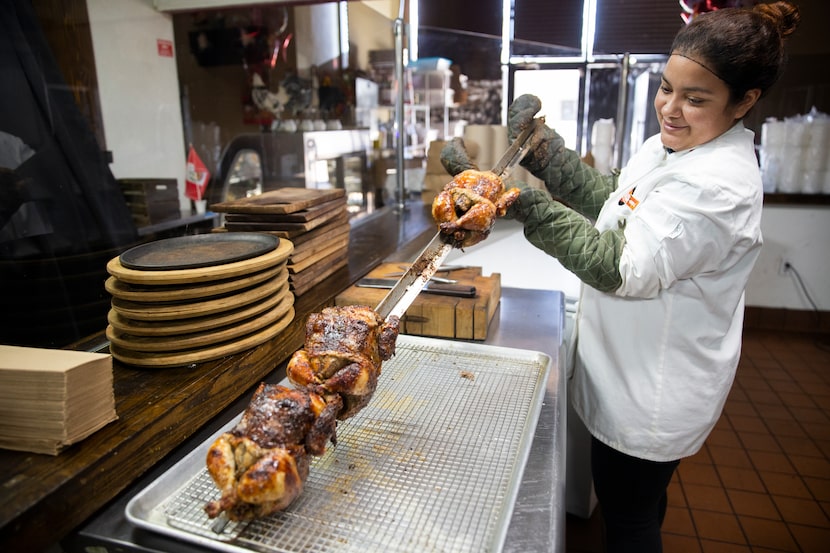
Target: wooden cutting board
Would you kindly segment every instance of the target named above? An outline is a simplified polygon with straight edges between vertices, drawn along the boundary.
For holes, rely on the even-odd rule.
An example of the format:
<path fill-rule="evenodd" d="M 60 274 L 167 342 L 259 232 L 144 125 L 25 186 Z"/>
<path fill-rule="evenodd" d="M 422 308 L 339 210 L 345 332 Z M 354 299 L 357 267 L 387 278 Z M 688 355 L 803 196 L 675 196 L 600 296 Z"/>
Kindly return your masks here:
<path fill-rule="evenodd" d="M 292 274 L 289 268 L 289 280 L 291 288 L 296 296 L 302 295 L 315 285 L 342 268 L 348 265 L 348 250 L 339 250 L 321 259 L 307 269 Z"/>
<path fill-rule="evenodd" d="M 340 198 L 345 197 L 345 190 L 341 189 L 322 190 L 293 187 L 287 187 L 267 192 L 254 196 L 210 205 L 210 209 L 215 212 L 228 213 L 271 214 L 283 214 L 294 213 L 313 206 Z"/>
<path fill-rule="evenodd" d="M 476 287 L 477 294 L 475 298 L 461 298 L 422 293 L 418 296 L 406 312 L 401 324 L 400 333 L 432 337 L 480 340 L 486 339 L 489 325 L 499 305 L 501 291 L 500 274 L 495 273 L 488 277 L 482 276 L 480 267 L 471 267 L 448 272 L 441 272 L 439 276 L 457 280 L 459 284 L 472 285 Z M 367 305 L 374 308 L 384 298 L 388 290 L 355 286 L 349 288 L 335 298 L 336 305 Z M 401 272 L 401 266 L 396 263 L 387 263 L 377 267 L 366 276 L 370 277 L 387 278 L 392 274 Z"/>
<path fill-rule="evenodd" d="M 331 211 L 342 210 L 346 210 L 346 205 L 345 198 L 338 198 L 291 213 L 281 214 L 264 213 L 260 214 L 246 213 L 234 213 L 230 212 L 226 214 L 226 221 L 235 223 L 254 222 L 306 222 L 321 216 Z"/>
<path fill-rule="evenodd" d="M 270 229 L 256 231 L 269 234 L 290 240 L 297 247 L 308 241 L 315 241 L 323 236 L 333 232 L 340 232 L 335 229 L 350 228 L 348 211 L 344 210 L 330 220 L 321 225 L 309 230 L 305 230 L 302 228 L 296 228 L 289 230 L 278 230 Z M 230 232 L 231 230 L 224 226 L 212 229 L 212 233 L 217 233 Z"/>
<path fill-rule="evenodd" d="M 275 231 L 284 231 L 290 236 L 292 232 L 307 232 L 323 225 L 328 222 L 341 217 L 343 213 L 347 213 L 344 203 L 341 209 L 328 211 L 320 214 L 314 218 L 304 222 L 278 221 L 272 221 L 264 222 L 260 221 L 244 222 L 236 222 L 226 221 L 225 226 L 229 232 L 252 232 Z"/>
<path fill-rule="evenodd" d="M 340 226 L 312 241 L 304 241 L 301 243 L 294 242 L 295 247 L 290 259 L 290 263 L 298 263 L 308 258 L 317 254 L 321 249 L 325 249 L 328 245 L 336 243 L 347 249 L 349 244 L 350 227 L 347 223 L 345 226 Z"/>
<path fill-rule="evenodd" d="M 313 268 L 315 264 L 322 262 L 337 253 L 348 254 L 348 236 L 339 240 L 331 242 L 327 244 L 322 244 L 308 255 L 298 259 L 289 259 L 288 270 L 291 275 Z"/>

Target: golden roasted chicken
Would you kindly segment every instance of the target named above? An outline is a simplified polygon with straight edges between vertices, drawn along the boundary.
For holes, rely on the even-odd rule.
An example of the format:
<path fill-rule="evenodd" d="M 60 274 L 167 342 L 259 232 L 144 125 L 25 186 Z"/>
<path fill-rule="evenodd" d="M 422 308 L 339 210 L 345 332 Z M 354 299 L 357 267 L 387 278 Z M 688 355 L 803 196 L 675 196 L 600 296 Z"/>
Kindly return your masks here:
<path fill-rule="evenodd" d="M 346 306 L 334 308 L 326 308 L 320 313 L 311 314 L 307 320 L 305 348 L 295 352 L 287 367 L 287 378 L 296 386 L 324 395 L 336 393 L 343 399 L 344 408 L 336 417 L 343 420 L 354 415 L 368 403 L 376 387 L 382 362 L 394 356 L 399 321 L 384 322 L 372 308 L 361 306 Z"/>
<path fill-rule="evenodd" d="M 222 493 L 221 497 L 207 504 L 204 509 L 211 519 L 224 512 L 230 520 L 247 520 L 263 517 L 286 508 L 300 495 L 309 471 L 309 456 L 323 454 L 329 441 L 336 443 L 336 422 L 353 416 L 368 403 L 376 387 L 382 362 L 394 356 L 399 321 L 396 317 L 384 322 L 372 308 L 360 306 L 329 307 L 308 316 L 305 346 L 293 354 L 287 368 L 289 380 L 296 388 L 267 384 L 260 385 L 238 424 L 230 431 L 221 435 L 210 447 L 206 461 L 208 472 Z"/>
<path fill-rule="evenodd" d="M 213 444 L 207 453 L 207 470 L 223 494 L 220 499 L 209 502 L 204 509 L 212 519 L 224 511 L 230 520 L 244 520 L 264 516 L 286 507 L 300 494 L 309 469 L 309 454 L 320 455 L 324 452 L 328 441 L 335 441 L 336 413 L 342 405 L 335 396 L 326 401 L 319 395 L 302 390 L 295 390 L 283 386 L 261 383 L 240 421 L 232 430 L 221 435 Z"/>
<path fill-rule="evenodd" d="M 503 216 L 518 197 L 520 191 L 517 187 L 506 190 L 502 179 L 493 172 L 468 169 L 455 176 L 434 199 L 432 206 L 432 215 L 438 226 L 440 231 L 454 247 L 463 248 L 476 244 L 486 238 L 490 233 L 497 217 Z"/>

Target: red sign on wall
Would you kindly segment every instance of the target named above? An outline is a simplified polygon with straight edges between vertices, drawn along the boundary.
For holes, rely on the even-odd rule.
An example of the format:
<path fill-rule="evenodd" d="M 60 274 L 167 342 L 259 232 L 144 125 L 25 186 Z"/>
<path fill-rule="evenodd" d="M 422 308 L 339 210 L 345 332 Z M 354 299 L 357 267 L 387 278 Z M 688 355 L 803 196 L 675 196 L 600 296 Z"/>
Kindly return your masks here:
<path fill-rule="evenodd" d="M 158 55 L 164 57 L 173 57 L 173 45 L 172 41 L 163 39 L 157 39 L 157 47 Z"/>

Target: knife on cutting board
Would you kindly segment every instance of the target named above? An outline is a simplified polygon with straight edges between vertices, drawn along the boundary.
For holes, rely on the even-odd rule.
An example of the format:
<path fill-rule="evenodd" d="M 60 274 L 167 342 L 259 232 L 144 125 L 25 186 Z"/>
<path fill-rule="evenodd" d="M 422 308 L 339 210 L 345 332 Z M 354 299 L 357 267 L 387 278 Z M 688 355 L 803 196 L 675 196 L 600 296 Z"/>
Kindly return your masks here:
<path fill-rule="evenodd" d="M 471 285 L 444 283 L 430 281 L 423 287 L 422 292 L 440 295 L 467 298 L 472 298 L 476 297 L 476 287 Z M 363 287 L 387 289 L 393 289 L 399 280 L 392 278 L 367 278 L 360 279 L 356 284 L 359 287 Z"/>
<path fill-rule="evenodd" d="M 423 292 L 431 279 L 454 246 L 444 241 L 444 237 L 439 231 L 432 239 L 375 309 L 382 319 L 387 320 L 391 317 L 402 317 L 419 293 Z M 519 135 L 493 168 L 492 172 L 504 179 L 509 173 L 521 160 L 527 152 L 526 143 L 537 127 L 544 123 L 544 118 L 540 117 L 533 120 Z"/>

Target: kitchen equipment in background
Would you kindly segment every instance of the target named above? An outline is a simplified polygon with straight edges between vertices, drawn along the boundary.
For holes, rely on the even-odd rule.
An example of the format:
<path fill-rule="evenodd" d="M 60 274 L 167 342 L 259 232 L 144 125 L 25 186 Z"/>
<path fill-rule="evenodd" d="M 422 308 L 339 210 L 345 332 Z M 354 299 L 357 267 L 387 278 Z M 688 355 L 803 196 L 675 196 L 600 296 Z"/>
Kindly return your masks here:
<path fill-rule="evenodd" d="M 176 178 L 149 178 L 143 179 L 136 178 L 132 179 L 117 179 L 131 213 L 133 221 L 138 228 L 181 218 L 181 212 L 179 202 L 178 183 Z"/>
<path fill-rule="evenodd" d="M 226 199 L 235 199 L 248 197 L 257 195 L 263 192 L 261 157 L 255 150 L 246 149 L 239 152 L 235 155 L 229 174 L 226 179 L 227 185 Z"/>
<path fill-rule="evenodd" d="M 221 156 L 219 166 L 212 179 L 207 194 L 209 205 L 288 187 L 297 187 L 313 189 L 345 189 L 350 213 L 354 214 L 374 210 L 374 191 L 368 177 L 368 154 L 372 148 L 369 129 L 311 131 L 255 133 L 239 135 L 232 139 Z M 255 177 L 245 177 L 245 181 L 254 183 L 245 187 L 250 193 L 233 193 L 241 186 L 233 184 L 240 178 L 235 170 L 240 156 L 254 156 L 258 158 L 260 173 L 257 184 Z"/>
<path fill-rule="evenodd" d="M 662 64 L 645 62 L 641 63 L 626 58 L 629 64 L 629 70 L 626 74 L 629 78 L 628 95 L 624 100 L 624 106 L 618 106 L 618 114 L 621 110 L 626 113 L 626 117 L 622 121 L 622 128 L 619 118 L 615 123 L 617 130 L 615 143 L 620 157 L 615 157 L 614 167 L 619 168 L 623 167 L 640 148 L 647 139 L 660 131 L 659 124 L 653 105 L 653 101 L 657 91 L 661 84 Z"/>
<path fill-rule="evenodd" d="M 612 167 L 614 151 L 613 151 L 615 136 L 615 128 L 613 119 L 598 119 L 593 125 L 591 137 L 591 147 L 590 151 L 594 160 L 594 167 L 603 174 L 610 174 Z"/>
<path fill-rule="evenodd" d="M 377 119 L 376 112 L 379 102 L 379 85 L 371 80 L 360 77 L 355 77 L 355 125 L 359 128 L 369 128 L 373 125 L 377 125 Z"/>
<path fill-rule="evenodd" d="M 622 168 L 639 149 L 645 140 L 659 132 L 659 126 L 653 104 L 655 94 L 660 85 L 660 79 L 666 56 L 621 56 L 614 62 L 604 61 L 588 64 L 585 73 L 585 95 L 578 120 L 579 134 L 576 151 L 585 152 L 589 151 L 594 123 L 602 119 L 613 119 L 615 128 L 614 153 L 611 164 L 612 168 Z"/>

